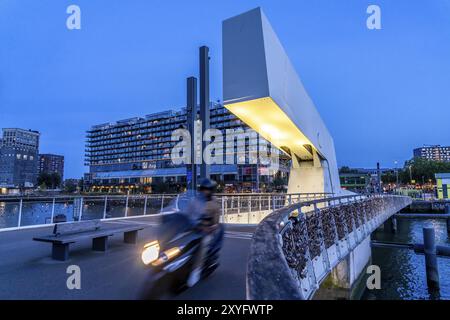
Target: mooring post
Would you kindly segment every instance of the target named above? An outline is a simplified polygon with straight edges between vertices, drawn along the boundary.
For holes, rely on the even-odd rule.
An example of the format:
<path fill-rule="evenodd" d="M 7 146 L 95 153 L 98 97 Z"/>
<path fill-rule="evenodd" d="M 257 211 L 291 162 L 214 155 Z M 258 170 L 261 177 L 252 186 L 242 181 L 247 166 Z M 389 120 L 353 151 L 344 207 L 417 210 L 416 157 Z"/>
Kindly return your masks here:
<path fill-rule="evenodd" d="M 395 218 L 393 217 L 391 217 L 385 221 L 384 224 L 384 231 L 387 232 L 392 233 L 396 233 L 397 227 L 397 222 Z"/>
<path fill-rule="evenodd" d="M 426 270 L 427 284 L 430 289 L 439 290 L 440 287 L 439 282 L 439 277 L 437 261 L 435 241 L 435 232 L 433 228 L 423 228 L 424 249 Z"/>
<path fill-rule="evenodd" d="M 393 216 L 391 217 L 392 221 L 392 232 L 395 233 L 397 232 L 397 219 Z"/>

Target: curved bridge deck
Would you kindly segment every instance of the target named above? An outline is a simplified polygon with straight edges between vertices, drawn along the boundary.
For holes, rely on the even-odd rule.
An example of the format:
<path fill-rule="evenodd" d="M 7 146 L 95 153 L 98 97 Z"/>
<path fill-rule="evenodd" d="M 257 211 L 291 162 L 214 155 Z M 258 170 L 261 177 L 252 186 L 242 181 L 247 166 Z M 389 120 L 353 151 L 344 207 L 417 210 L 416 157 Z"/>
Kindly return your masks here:
<path fill-rule="evenodd" d="M 39 228 L 0 232 L 0 299 L 61 299 L 68 300 L 89 299 L 139 299 L 138 290 L 144 283 L 148 273 L 148 269 L 144 267 L 140 259 L 140 253 L 144 243 L 154 239 L 156 225 L 152 216 L 126 220 L 126 223 L 134 223 L 146 226 L 144 230 L 140 232 L 137 245 L 124 245 L 122 237 L 112 237 L 109 243 L 109 250 L 105 253 L 92 251 L 90 240 L 74 244 L 68 261 L 63 262 L 52 260 L 50 256 L 50 246 L 44 243 L 32 241 L 32 237 L 51 233 L 51 226 Z M 211 276 L 193 287 L 176 296 L 170 295 L 164 298 L 173 299 L 223 299 L 227 300 L 236 299 L 245 299 L 246 295 L 246 271 L 245 267 L 248 257 L 251 239 L 255 226 L 226 226 L 226 231 L 223 248 L 220 259 L 221 265 Z M 65 284 L 69 275 L 65 271 L 69 265 L 78 265 L 81 270 L 81 290 L 69 290 Z M 121 223 L 121 219 L 113 223 Z"/>
<path fill-rule="evenodd" d="M 297 203 L 274 212 L 261 223 L 255 233 L 256 226 L 227 225 L 220 267 L 211 277 L 179 295 L 167 297 L 177 299 L 243 299 L 248 298 L 297 299 L 309 299 L 331 269 L 363 239 L 390 216 L 409 203 L 409 198 L 398 197 L 352 198 L 344 197 Z M 0 299 L 137 299 L 137 290 L 143 283 L 148 272 L 139 259 L 143 244 L 154 239 L 156 217 L 148 216 L 128 219 L 127 223 L 133 222 L 147 227 L 139 236 L 139 245 L 124 245 L 120 237 L 111 239 L 109 251 L 105 253 L 91 252 L 89 243 L 78 243 L 73 246 L 70 259 L 65 262 L 51 261 L 49 245 L 31 241 L 32 237 L 50 232 L 51 226 L 20 230 L 0 232 Z M 66 285 L 68 265 L 80 265 L 82 274 L 80 290 L 69 290 Z M 299 214 L 298 222 L 294 223 L 289 217 L 297 210 Z M 121 223 L 120 219 L 108 223 Z"/>

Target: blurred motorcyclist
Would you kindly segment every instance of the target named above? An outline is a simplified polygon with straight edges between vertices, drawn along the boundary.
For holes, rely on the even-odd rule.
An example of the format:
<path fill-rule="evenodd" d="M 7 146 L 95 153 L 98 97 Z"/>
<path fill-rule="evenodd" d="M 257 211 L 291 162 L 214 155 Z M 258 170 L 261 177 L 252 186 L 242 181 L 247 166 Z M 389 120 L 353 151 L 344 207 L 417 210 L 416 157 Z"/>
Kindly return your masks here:
<path fill-rule="evenodd" d="M 193 269 L 189 277 L 187 284 L 191 287 L 197 283 L 200 279 L 202 270 L 202 266 L 211 241 L 215 232 L 219 226 L 220 214 L 220 209 L 214 196 L 215 189 L 217 185 L 216 182 L 210 179 L 205 179 L 201 181 L 198 194 L 189 206 L 188 211 L 189 212 L 197 217 L 196 226 L 199 232 L 200 232 L 204 235 L 202 240 L 200 252 L 194 264 Z"/>

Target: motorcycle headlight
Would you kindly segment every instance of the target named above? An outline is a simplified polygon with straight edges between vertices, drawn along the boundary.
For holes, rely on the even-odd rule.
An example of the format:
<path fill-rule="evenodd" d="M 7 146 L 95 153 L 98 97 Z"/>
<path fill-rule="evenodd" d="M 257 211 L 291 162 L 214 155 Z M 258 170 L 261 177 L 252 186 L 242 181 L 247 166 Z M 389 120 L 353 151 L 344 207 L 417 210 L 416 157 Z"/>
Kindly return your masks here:
<path fill-rule="evenodd" d="M 160 247 L 158 241 L 153 241 L 144 245 L 144 249 L 141 255 L 141 258 L 144 264 L 147 265 L 158 259 L 159 255 Z"/>
<path fill-rule="evenodd" d="M 165 263 L 170 260 L 171 260 L 177 256 L 181 253 L 181 248 L 178 247 L 174 247 L 163 252 L 159 258 L 151 264 L 154 266 L 159 266 Z"/>

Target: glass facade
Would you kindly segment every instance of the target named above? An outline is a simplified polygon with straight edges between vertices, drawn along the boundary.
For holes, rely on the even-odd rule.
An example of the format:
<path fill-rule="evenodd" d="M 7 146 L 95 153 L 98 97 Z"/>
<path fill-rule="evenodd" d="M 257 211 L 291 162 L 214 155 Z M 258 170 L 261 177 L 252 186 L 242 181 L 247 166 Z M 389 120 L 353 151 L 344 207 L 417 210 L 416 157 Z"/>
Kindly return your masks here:
<path fill-rule="evenodd" d="M 445 147 L 438 145 L 434 146 L 426 146 L 419 148 L 414 149 L 413 154 L 414 152 L 414 157 L 418 157 L 430 160 L 445 162 L 449 162 L 450 160 L 450 147 L 447 146 Z"/>
<path fill-rule="evenodd" d="M 7 128 L 2 130 L 3 131 L 3 135 L 0 146 L 0 186 L 3 186 L 13 188 L 31 188 L 37 183 L 38 169 L 39 137 L 41 135 L 36 131 L 13 128 Z"/>
<path fill-rule="evenodd" d="M 186 108 L 176 111 L 171 110 L 148 115 L 142 118 L 138 117 L 94 126 L 87 132 L 86 155 L 85 163 L 89 168 L 89 173 L 85 177 L 91 189 L 99 189 L 106 192 L 105 187 L 134 187 L 141 185 L 150 185 L 157 180 L 183 184 L 186 179 L 185 165 L 176 165 L 172 162 L 171 155 L 172 149 L 179 141 L 172 141 L 172 134 L 175 129 L 187 129 L 187 115 Z M 219 181 L 231 183 L 246 181 L 257 183 L 257 169 L 247 170 L 238 170 L 242 167 L 255 167 L 259 164 L 252 164 L 248 156 L 243 159 L 234 159 L 240 161 L 238 166 L 225 164 L 211 165 L 211 175 Z M 211 128 L 221 130 L 225 144 L 225 134 L 227 129 L 242 130 L 249 129 L 245 124 L 220 104 L 211 102 L 210 109 L 210 120 Z M 245 147 L 245 151 L 258 150 L 259 146 L 258 135 L 245 138 L 245 142 L 234 141 L 234 151 L 237 152 L 239 148 Z M 260 147 L 267 148 L 269 144 L 265 141 L 265 145 Z M 255 188 L 254 184 L 251 188 Z"/>
<path fill-rule="evenodd" d="M 59 175 L 62 182 L 64 179 L 64 156 L 60 155 L 50 154 L 40 154 L 39 157 L 39 173 L 46 173 L 50 174 L 55 173 Z"/>

